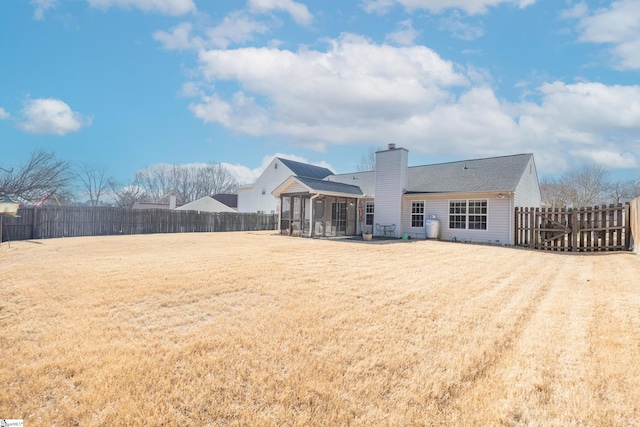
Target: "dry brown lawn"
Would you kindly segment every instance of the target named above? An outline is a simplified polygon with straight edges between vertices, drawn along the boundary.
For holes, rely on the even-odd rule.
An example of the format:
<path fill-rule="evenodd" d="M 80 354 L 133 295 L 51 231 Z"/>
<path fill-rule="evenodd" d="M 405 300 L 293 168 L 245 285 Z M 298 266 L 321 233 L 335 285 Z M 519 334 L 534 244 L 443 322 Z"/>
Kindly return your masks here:
<path fill-rule="evenodd" d="M 23 418 L 25 426 L 205 425 L 296 426 L 332 425 L 379 426 L 421 425 L 640 426 L 640 257 L 629 254 L 585 255 L 555 254 L 509 248 L 427 241 L 381 243 L 293 238 L 261 233 L 184 234 L 62 239 L 6 243 L 0 245 L 0 418 Z"/>

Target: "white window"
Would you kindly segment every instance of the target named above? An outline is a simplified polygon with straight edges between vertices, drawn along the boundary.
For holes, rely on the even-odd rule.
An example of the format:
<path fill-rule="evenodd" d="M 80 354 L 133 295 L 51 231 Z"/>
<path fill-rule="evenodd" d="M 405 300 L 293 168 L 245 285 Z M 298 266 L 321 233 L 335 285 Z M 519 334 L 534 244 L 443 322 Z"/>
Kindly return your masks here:
<path fill-rule="evenodd" d="M 365 202 L 365 225 L 371 225 L 371 227 L 374 223 L 374 202 Z"/>
<path fill-rule="evenodd" d="M 487 230 L 487 200 L 451 200 L 449 203 L 449 229 Z"/>
<path fill-rule="evenodd" d="M 424 201 L 412 201 L 411 216 L 411 227 L 418 228 L 422 228 L 424 225 Z"/>

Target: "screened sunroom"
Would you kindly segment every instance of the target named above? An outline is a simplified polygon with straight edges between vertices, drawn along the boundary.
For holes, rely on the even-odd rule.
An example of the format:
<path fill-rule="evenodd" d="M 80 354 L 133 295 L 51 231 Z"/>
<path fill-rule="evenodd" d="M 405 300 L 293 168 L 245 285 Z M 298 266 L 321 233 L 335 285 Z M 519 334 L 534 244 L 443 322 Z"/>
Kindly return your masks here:
<path fill-rule="evenodd" d="M 359 217 L 358 208 L 358 196 L 363 196 L 360 188 L 356 186 L 308 178 L 292 176 L 274 190 L 273 194 L 280 199 L 280 233 L 287 235 L 298 235 L 312 237 L 328 237 L 356 235 L 359 231 L 358 226 Z"/>

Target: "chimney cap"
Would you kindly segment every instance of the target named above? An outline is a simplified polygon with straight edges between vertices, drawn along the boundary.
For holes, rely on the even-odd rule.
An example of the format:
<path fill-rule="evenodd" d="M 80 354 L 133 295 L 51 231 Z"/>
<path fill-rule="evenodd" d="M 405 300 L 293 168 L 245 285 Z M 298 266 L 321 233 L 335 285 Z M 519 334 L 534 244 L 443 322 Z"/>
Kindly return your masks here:
<path fill-rule="evenodd" d="M 389 143 L 388 145 L 388 149 L 391 150 L 397 149 L 396 148 L 396 144 L 394 143 Z"/>

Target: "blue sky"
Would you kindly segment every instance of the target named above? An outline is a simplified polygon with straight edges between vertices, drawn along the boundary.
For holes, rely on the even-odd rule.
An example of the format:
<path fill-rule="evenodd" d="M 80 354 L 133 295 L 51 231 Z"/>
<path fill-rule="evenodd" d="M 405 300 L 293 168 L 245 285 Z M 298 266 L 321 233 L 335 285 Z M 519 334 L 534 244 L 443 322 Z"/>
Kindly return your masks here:
<path fill-rule="evenodd" d="M 339 173 L 354 171 L 363 152 L 392 143 L 409 149 L 410 165 L 530 152 L 534 152 L 540 177 L 553 176 L 590 163 L 609 168 L 615 180 L 640 179 L 640 2 L 636 0 L 605 1 L 539 0 L 362 0 L 358 1 L 228 0 L 4 0 L 0 2 L 0 168 L 25 162 L 31 152 L 43 148 L 74 164 L 106 166 L 110 174 L 123 182 L 131 180 L 137 170 L 157 164 L 194 164 L 214 161 L 226 164 L 242 183 L 251 182 L 275 154 L 326 166 Z"/>

